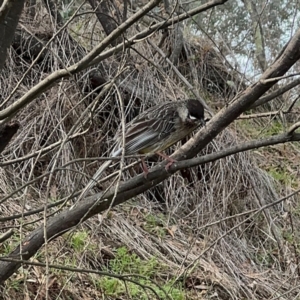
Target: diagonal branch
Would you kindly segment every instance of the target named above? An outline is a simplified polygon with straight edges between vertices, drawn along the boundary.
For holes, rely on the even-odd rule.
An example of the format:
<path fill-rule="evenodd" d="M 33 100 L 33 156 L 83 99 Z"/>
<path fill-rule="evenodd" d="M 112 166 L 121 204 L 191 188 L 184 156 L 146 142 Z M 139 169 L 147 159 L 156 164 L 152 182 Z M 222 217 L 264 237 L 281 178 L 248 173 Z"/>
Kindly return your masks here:
<path fill-rule="evenodd" d="M 286 85 L 281 87 L 274 91 L 262 97 L 253 103 L 250 108 L 252 109 L 267 103 L 277 97 L 281 95 L 300 84 L 300 78 L 298 78 Z"/>
<path fill-rule="evenodd" d="M 102 51 L 108 46 L 121 34 L 133 24 L 158 4 L 162 0 L 152 0 L 129 19 L 128 19 L 116 29 L 108 36 L 96 47 L 87 55 L 77 63 L 67 68 L 59 70 L 48 76 L 33 87 L 17 101 L 5 109 L 0 112 L 0 120 L 3 120 L 15 112 L 24 107 L 45 91 L 49 89 L 55 82 L 64 77 L 68 77 L 81 71 L 90 66 L 94 65 L 115 54 L 120 52 L 152 34 L 154 32 L 189 18 L 199 13 L 207 10 L 218 5 L 223 4 L 229 0 L 213 0 L 196 8 L 171 19 L 170 20 L 161 22 L 151 26 L 133 37 L 115 47 L 103 52 Z"/>
<path fill-rule="evenodd" d="M 198 157 L 190 159 L 180 161 L 176 163 L 170 167 L 170 171 L 173 171 L 173 167 L 176 171 L 188 168 L 193 167 L 218 160 L 237 153 L 244 152 L 250 150 L 267 146 L 272 145 L 280 144 L 290 142 L 300 141 L 300 133 L 293 133 L 292 135 L 288 132 L 283 134 L 272 136 L 272 137 L 259 140 L 255 140 L 247 142 L 237 146 L 222 150 L 218 152 L 209 154 L 202 157 Z M 290 130 L 293 130 L 292 126 Z M 299 123 L 298 126 L 299 128 Z"/>
<path fill-rule="evenodd" d="M 179 170 L 207 163 L 240 152 L 271 145 L 295 141 L 300 141 L 300 134 L 290 130 L 286 133 L 257 141 L 252 141 L 227 149 L 201 157 L 178 162 L 171 166 L 167 173 L 163 165 L 158 166 L 152 169 L 148 175 L 148 179 L 145 179 L 143 175 L 139 175 L 121 185 L 113 203 L 111 201 L 115 195 L 115 191 L 112 187 L 105 195 L 99 194 L 89 197 L 80 203 L 75 208 L 62 212 L 48 221 L 47 226 L 47 235 L 48 239 L 52 239 L 61 235 L 75 226 L 96 214 L 103 212 L 111 206 L 115 206 L 147 190 L 165 179 Z M 32 232 L 9 256 L 16 259 L 22 254 L 20 258 L 26 260 L 33 256 L 44 243 L 44 227 L 42 226 Z M 0 282 L 2 282 L 15 272 L 15 271 L 22 264 L 18 261 L 2 261 L 0 264 Z"/>
<path fill-rule="evenodd" d="M 285 50 L 277 59 L 262 75 L 258 82 L 255 83 L 249 87 L 243 92 L 226 107 L 219 111 L 210 121 L 206 126 L 207 130 L 200 130 L 196 135 L 194 139 L 187 142 L 180 150 L 175 153 L 174 157 L 180 160 L 180 157 L 190 158 L 194 156 L 198 153 L 216 136 L 225 128 L 236 119 L 254 103 L 258 99 L 278 81 L 274 80 L 265 83 L 266 78 L 267 79 L 278 77 L 284 75 L 300 58 L 300 30 L 299 28 L 290 41 Z"/>
<path fill-rule="evenodd" d="M 90 0 L 88 1 L 95 12 L 96 15 L 103 28 L 106 35 L 108 35 L 114 30 L 117 28 L 117 23 L 110 15 L 109 7 L 110 1 L 105 0 L 105 1 L 94 0 Z M 122 42 L 122 38 L 121 35 L 111 43 L 112 46 L 116 46 L 118 44 Z"/>
<path fill-rule="evenodd" d="M 60 235 L 94 215 L 102 212 L 108 208 L 119 204 L 151 188 L 164 180 L 181 168 L 185 167 L 185 162 L 178 162 L 175 166 L 171 167 L 169 173 L 165 171 L 163 164 L 155 168 L 148 174 L 147 180 L 142 174 L 129 180 L 121 185 L 116 193 L 115 188 L 111 188 L 108 192 L 90 197 L 81 202 L 71 210 L 67 210 L 50 219 L 45 225 L 38 228 L 22 241 L 20 245 L 10 254 L 10 257 L 19 257 L 21 252 L 21 259 L 28 259 L 34 255 L 45 242 L 44 234 L 46 229 L 46 235 L 48 239 L 52 239 Z M 298 30 L 278 59 L 266 70 L 259 81 L 248 88 L 227 107 L 222 110 L 215 116 L 211 120 L 206 127 L 201 129 L 197 134 L 176 153 L 176 158 L 190 158 L 196 155 L 202 149 L 227 126 L 232 122 L 244 111 L 276 83 L 276 80 L 265 83 L 267 79 L 278 77 L 284 75 L 295 63 L 300 57 L 300 30 Z M 299 134 L 294 132 L 300 125 L 297 123 L 285 134 L 272 137 L 267 140 L 252 142 L 253 145 L 245 144 L 245 150 L 249 150 L 251 146 L 255 148 L 259 146 L 265 146 L 269 143 L 281 143 L 291 141 L 300 140 Z M 20 266 L 20 262 L 0 262 L 0 282 L 2 282 L 15 272 Z M 213 155 L 210 159 L 217 159 L 231 154 L 222 152 L 219 157 Z M 194 162 L 196 166 L 200 162 Z"/>
<path fill-rule="evenodd" d="M 10 46 L 13 39 L 16 28 L 23 8 L 25 0 L 17 0 L 19 1 L 11 0 L 3 0 L 5 1 L 0 0 L 0 42 L 1 40 L 0 49 L 0 71 L 3 67 L 6 59 L 7 50 Z"/>
<path fill-rule="evenodd" d="M 67 68 L 59 70 L 53 73 L 40 82 L 18 100 L 8 107 L 0 112 L 0 121 L 6 118 L 17 111 L 25 106 L 33 100 L 43 92 L 49 89 L 57 80 L 77 73 L 87 68 L 92 61 L 96 57 L 113 41 L 117 38 L 130 27 L 142 17 L 146 14 L 161 2 L 161 0 L 152 0 L 136 13 L 122 24 L 116 29 L 108 36 L 96 47 L 88 54 L 84 57 L 77 63 Z"/>
<path fill-rule="evenodd" d="M 92 65 L 96 64 L 109 57 L 113 54 L 121 51 L 126 48 L 128 48 L 142 40 L 146 38 L 156 31 L 159 30 L 165 29 L 179 22 L 183 21 L 192 17 L 200 13 L 208 10 L 219 5 L 225 4 L 228 0 L 213 0 L 184 13 L 180 14 L 179 16 L 173 17 L 165 21 L 160 22 L 152 25 L 148 28 L 140 32 L 123 43 L 118 45 L 117 46 L 102 53 L 93 60 L 91 64 Z"/>

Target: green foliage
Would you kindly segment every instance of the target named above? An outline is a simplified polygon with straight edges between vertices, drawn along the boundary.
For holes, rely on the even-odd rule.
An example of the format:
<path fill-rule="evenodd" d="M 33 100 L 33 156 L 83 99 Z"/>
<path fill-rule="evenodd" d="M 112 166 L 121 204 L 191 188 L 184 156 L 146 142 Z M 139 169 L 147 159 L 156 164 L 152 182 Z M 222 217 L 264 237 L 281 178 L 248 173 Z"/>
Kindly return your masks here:
<path fill-rule="evenodd" d="M 189 20 L 192 27 L 201 32 L 199 28 L 214 41 L 218 41 L 226 44 L 240 63 L 243 70 L 245 70 L 245 65 L 247 61 L 247 71 L 251 71 L 255 70 L 248 59 L 254 59 L 255 66 L 257 64 L 256 57 L 253 57 L 258 49 L 256 44 L 258 31 L 260 25 L 264 34 L 264 51 L 270 63 L 281 47 L 288 41 L 288 37 L 285 33 L 292 26 L 296 26 L 299 21 L 299 16 L 295 17 L 295 1 L 280 0 L 276 0 L 265 2 L 257 0 L 251 0 L 259 16 L 259 26 L 254 21 L 251 17 L 251 13 L 246 1 L 233 0 L 227 1 L 224 5 L 216 7 L 214 10 L 209 10 L 198 15 Z M 192 1 L 188 4 L 190 8 L 195 7 L 200 1 Z M 296 21 L 295 25 L 291 25 L 290 20 Z M 249 49 L 253 49 L 253 54 L 249 54 Z M 200 3 L 204 4 L 206 0 L 201 0 Z M 220 32 L 222 38 L 220 41 Z"/>
<path fill-rule="evenodd" d="M 9 254 L 13 249 L 13 248 L 9 242 L 4 242 L 6 243 L 2 243 L 0 246 L 0 251 L 1 255 L 5 256 Z"/>
<path fill-rule="evenodd" d="M 126 247 L 119 247 L 116 254 L 115 259 L 110 261 L 110 270 L 115 273 L 118 274 L 130 273 L 135 274 L 139 274 L 139 275 L 151 277 L 159 267 L 157 260 L 153 257 L 147 262 L 142 261 L 135 253 L 129 254 Z"/>
<path fill-rule="evenodd" d="M 20 242 L 20 235 L 17 233 L 16 233 L 9 239 L 8 239 L 2 243 L 0 243 L 0 254 L 3 256 L 5 256 L 12 252 L 14 248 L 15 249 Z"/>
<path fill-rule="evenodd" d="M 261 127 L 263 126 L 256 123 L 254 122 L 256 121 L 245 119 L 246 120 L 241 119 L 243 120 L 239 120 L 237 124 L 238 124 L 239 130 L 242 130 L 242 134 L 254 139 L 256 139 L 260 137 L 267 137 L 279 134 L 284 132 L 284 128 L 282 123 L 275 120 L 271 121 L 268 125 Z M 245 112 L 245 115 L 250 114 L 252 114 L 252 111 L 249 111 Z"/>
<path fill-rule="evenodd" d="M 284 129 L 283 124 L 280 122 L 273 120 L 267 128 L 263 129 L 263 136 L 269 136 L 276 135 L 282 133 L 283 133 Z"/>
<path fill-rule="evenodd" d="M 275 261 L 273 255 L 272 256 L 272 251 L 267 251 L 269 252 L 262 252 L 257 254 L 255 258 L 254 256 L 254 260 L 256 260 L 259 265 L 263 265 L 265 266 L 272 267 L 273 264 L 274 266 Z"/>
<path fill-rule="evenodd" d="M 9 288 L 17 292 L 22 290 L 24 287 L 24 283 L 22 279 L 16 280 L 18 279 L 11 279 L 9 282 Z"/>
<path fill-rule="evenodd" d="M 160 299 L 167 299 L 182 300 L 186 298 L 182 287 L 178 284 L 174 285 L 174 280 L 170 279 L 161 283 L 158 281 L 156 285 L 152 279 L 153 277 L 164 269 L 154 257 L 147 261 L 143 260 L 134 253 L 129 252 L 126 247 L 119 247 L 116 252 L 115 258 L 109 262 L 108 270 L 117 275 L 132 274 L 131 276 L 126 276 L 125 279 L 129 278 L 135 281 L 135 283 L 111 277 L 106 277 L 102 278 L 96 282 L 96 286 L 103 291 L 105 295 L 112 297 L 120 297 L 123 295 L 129 295 L 132 299 L 146 300 L 156 298 L 152 290 L 146 287 L 151 287 L 156 292 Z"/>
<path fill-rule="evenodd" d="M 282 235 L 285 240 L 289 243 L 291 244 L 294 243 L 295 238 L 293 233 L 289 230 L 283 230 Z"/>
<path fill-rule="evenodd" d="M 166 229 L 163 225 L 161 220 L 163 219 L 163 216 L 160 216 L 160 214 L 157 215 L 149 214 L 145 217 L 146 223 L 143 225 L 143 229 L 148 232 L 157 236 L 161 238 L 164 238 L 166 235 Z"/>
<path fill-rule="evenodd" d="M 282 184 L 293 187 L 295 188 L 298 187 L 298 182 L 296 178 L 292 175 L 290 171 L 289 171 L 285 168 L 278 166 L 272 166 L 268 168 L 268 172 L 275 180 L 280 181 Z"/>
<path fill-rule="evenodd" d="M 70 245 L 74 250 L 79 252 L 85 249 L 88 239 L 88 233 L 85 231 L 81 231 L 74 233 L 71 238 Z"/>

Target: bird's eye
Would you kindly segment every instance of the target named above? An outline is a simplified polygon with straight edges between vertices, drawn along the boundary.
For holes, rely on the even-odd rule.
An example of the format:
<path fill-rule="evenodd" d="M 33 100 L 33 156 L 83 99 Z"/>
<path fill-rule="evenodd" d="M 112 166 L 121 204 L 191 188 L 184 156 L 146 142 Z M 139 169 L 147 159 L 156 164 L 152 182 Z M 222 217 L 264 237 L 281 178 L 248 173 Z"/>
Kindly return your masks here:
<path fill-rule="evenodd" d="M 196 120 L 197 118 L 193 116 L 190 114 L 189 113 L 188 118 L 191 120 Z"/>

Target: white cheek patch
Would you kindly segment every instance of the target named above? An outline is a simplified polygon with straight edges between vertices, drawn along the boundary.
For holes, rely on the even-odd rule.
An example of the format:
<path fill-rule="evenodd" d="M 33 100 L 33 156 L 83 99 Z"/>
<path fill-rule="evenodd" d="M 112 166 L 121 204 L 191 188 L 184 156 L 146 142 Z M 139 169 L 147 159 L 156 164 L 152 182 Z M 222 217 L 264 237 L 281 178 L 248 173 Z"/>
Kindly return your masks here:
<path fill-rule="evenodd" d="M 189 118 L 192 120 L 196 120 L 197 118 L 191 115 L 189 115 Z"/>

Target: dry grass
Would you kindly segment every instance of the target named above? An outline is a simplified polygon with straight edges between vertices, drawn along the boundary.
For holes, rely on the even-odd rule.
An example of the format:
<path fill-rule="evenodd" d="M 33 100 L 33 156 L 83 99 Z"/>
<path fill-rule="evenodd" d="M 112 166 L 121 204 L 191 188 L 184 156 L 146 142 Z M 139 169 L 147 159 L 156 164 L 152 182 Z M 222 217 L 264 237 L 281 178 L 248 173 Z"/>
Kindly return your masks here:
<path fill-rule="evenodd" d="M 274 180 L 256 165 L 270 153 L 261 151 L 260 158 L 250 152 L 236 155 L 174 175 L 159 186 L 100 216 L 91 219 L 47 245 L 36 254 L 32 261 L 79 268 L 116 272 L 121 270 L 112 267 L 116 259 L 131 259 L 137 264 L 136 256 L 154 272 L 149 278 L 161 286 L 170 281 L 186 298 L 175 297 L 169 289 L 169 296 L 174 299 L 278 299 L 296 299 L 298 291 L 294 288 L 298 283 L 297 254 L 299 237 L 291 230 L 298 225 L 296 217 L 299 213 L 298 196 L 290 197 L 287 205 L 279 204 L 262 211 L 258 211 L 262 206 L 269 204 L 293 191 L 293 187 Z M 106 156 L 111 144 L 111 140 L 120 123 L 120 109 L 116 88 L 112 87 L 100 100 L 86 88 L 89 71 L 72 80 L 63 80 L 32 102 L 15 117 L 21 123 L 21 129 L 2 155 L 0 174 L 0 185 L 2 196 L 8 199 L 1 204 L 1 217 L 12 216 L 26 212 L 66 197 L 84 186 L 102 162 L 86 159 L 92 157 Z M 122 292 L 109 294 L 102 276 L 81 272 L 24 265 L 3 287 L 2 299 L 21 299 L 23 294 L 25 299 L 45 299 L 47 287 L 50 299 L 145 299 L 132 296 L 132 286 Z M 167 66 L 149 44 L 142 43 L 135 47 L 137 51 L 147 56 L 148 62 L 131 49 L 130 68 L 117 84 L 125 103 L 127 120 L 151 105 L 169 100 L 182 99 L 192 96 L 183 83 Z M 2 223 L 2 232 L 13 227 L 15 236 L 0 246 L 2 255 L 7 255 L 27 233 L 43 222 L 43 212 L 26 217 L 22 216 Z M 204 59 L 197 61 L 201 66 L 200 71 L 192 74 L 197 77 L 198 91 L 206 85 L 203 81 L 205 70 L 214 70 L 210 80 L 218 73 L 222 79 L 227 68 L 218 61 L 215 65 L 210 65 L 214 60 L 206 60 L 211 50 L 217 58 L 217 52 L 207 43 L 206 47 L 198 48 L 199 42 L 191 39 L 186 44 L 187 48 Z M 30 65 L 11 50 L 5 71 L 0 78 L 3 99 L 7 97 Z M 59 63 L 55 60 L 35 64 L 10 102 L 16 99 L 52 71 L 58 69 Z M 242 141 L 241 130 L 231 126 L 215 139 L 200 155 L 223 149 Z M 114 66 L 123 65 L 111 58 L 106 63 L 111 69 L 106 68 L 106 77 L 112 79 L 116 72 Z M 60 39 L 60 50 L 72 43 L 64 33 Z M 181 58 L 181 70 L 193 68 L 191 62 Z M 130 172 L 124 172 L 122 181 L 140 172 L 138 167 Z M 136 267 L 124 268 L 124 273 L 143 273 Z M 118 250 L 125 245 L 129 253 L 117 256 Z M 49 47 L 53 53 L 61 54 L 54 42 Z M 220 91 L 215 94 L 206 91 L 213 100 L 220 97 Z M 68 207 L 73 203 L 66 203 L 65 206 L 52 209 L 52 213 Z M 149 264 L 152 258 L 157 264 L 152 270 Z M 292 213 L 291 218 L 286 218 L 288 209 Z M 132 90 L 131 94 L 126 93 L 125 86 Z M 88 22 L 82 28 L 88 29 Z M 153 39 L 160 39 L 158 34 Z M 240 85 L 237 78 L 236 86 Z"/>

